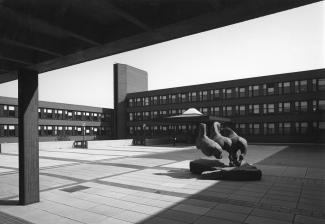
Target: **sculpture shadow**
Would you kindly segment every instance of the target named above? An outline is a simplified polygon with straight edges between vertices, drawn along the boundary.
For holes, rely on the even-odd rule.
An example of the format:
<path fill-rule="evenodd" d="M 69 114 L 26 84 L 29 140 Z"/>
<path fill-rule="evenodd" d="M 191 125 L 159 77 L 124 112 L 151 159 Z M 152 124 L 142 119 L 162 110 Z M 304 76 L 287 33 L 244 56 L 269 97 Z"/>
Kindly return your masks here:
<path fill-rule="evenodd" d="M 154 173 L 155 175 L 166 176 L 167 176 L 178 179 L 200 179 L 200 175 L 197 175 L 192 173 L 187 169 L 172 169 L 174 170 L 170 170 L 166 173 Z"/>

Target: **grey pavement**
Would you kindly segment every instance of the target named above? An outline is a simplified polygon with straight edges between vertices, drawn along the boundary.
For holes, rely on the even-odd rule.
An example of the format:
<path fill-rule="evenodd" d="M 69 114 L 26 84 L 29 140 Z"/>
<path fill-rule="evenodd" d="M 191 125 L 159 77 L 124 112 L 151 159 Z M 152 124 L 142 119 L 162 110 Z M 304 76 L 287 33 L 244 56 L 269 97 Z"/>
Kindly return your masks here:
<path fill-rule="evenodd" d="M 26 206 L 18 206 L 18 159 L 16 150 L 5 150 L 0 156 L 0 223 L 56 223 L 88 223 L 128 224 L 133 223 L 165 223 L 172 224 L 193 223 L 197 224 L 222 223 L 237 224 L 242 223 L 253 224 L 258 223 L 287 224 L 312 224 L 325 223 L 325 145 L 249 145 L 247 162 L 254 164 L 262 170 L 263 176 L 261 181 L 239 182 L 233 181 L 203 180 L 189 172 L 189 161 L 200 158 L 206 158 L 192 146 L 180 146 L 174 147 L 169 145 L 156 147 L 144 146 L 127 146 L 101 147 L 89 149 L 40 149 L 40 166 L 41 202 Z"/>

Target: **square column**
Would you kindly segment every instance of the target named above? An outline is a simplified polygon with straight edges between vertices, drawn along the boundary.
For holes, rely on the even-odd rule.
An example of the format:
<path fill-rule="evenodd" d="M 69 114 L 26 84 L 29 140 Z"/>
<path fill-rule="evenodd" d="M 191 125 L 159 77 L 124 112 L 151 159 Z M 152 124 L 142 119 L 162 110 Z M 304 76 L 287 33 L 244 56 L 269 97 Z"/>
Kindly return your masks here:
<path fill-rule="evenodd" d="M 114 116 L 115 124 L 114 122 L 115 135 L 117 139 L 125 139 L 127 136 L 127 128 L 126 124 L 128 115 L 126 109 L 127 102 L 125 102 L 126 96 L 129 93 L 145 91 L 148 91 L 148 76 L 147 72 L 131 66 L 123 64 L 114 64 Z"/>
<path fill-rule="evenodd" d="M 38 73 L 39 72 L 27 69 L 21 69 L 18 73 L 18 112 L 19 116 L 18 120 L 19 128 L 19 200 L 21 205 L 25 205 L 37 202 L 40 200 L 39 181 L 39 152 L 38 129 Z"/>

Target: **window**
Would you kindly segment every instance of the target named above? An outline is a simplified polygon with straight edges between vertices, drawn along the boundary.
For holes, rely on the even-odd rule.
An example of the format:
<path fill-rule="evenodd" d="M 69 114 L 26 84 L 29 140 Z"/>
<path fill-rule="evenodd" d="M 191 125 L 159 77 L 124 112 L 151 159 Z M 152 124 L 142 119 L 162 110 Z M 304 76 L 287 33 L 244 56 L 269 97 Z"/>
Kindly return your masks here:
<path fill-rule="evenodd" d="M 63 127 L 64 126 L 57 126 L 57 135 L 63 135 L 64 134 Z"/>
<path fill-rule="evenodd" d="M 90 129 L 89 125 L 88 127 L 87 125 L 85 128 L 85 135 L 90 135 L 91 134 Z"/>
<path fill-rule="evenodd" d="M 295 83 L 295 91 L 296 93 L 300 93 L 307 92 L 307 80 L 299 80 L 301 81 L 297 81 L 293 82 Z"/>
<path fill-rule="evenodd" d="M 296 122 L 295 124 L 295 128 L 296 134 L 306 134 L 307 132 L 308 127 L 308 123 L 306 122 Z"/>
<path fill-rule="evenodd" d="M 266 91 L 267 94 L 265 95 L 274 95 L 275 91 L 275 84 L 273 83 L 268 83 L 270 84 L 266 84 L 266 88 L 267 92 Z"/>
<path fill-rule="evenodd" d="M 317 91 L 317 79 L 312 79 L 312 91 Z"/>
<path fill-rule="evenodd" d="M 134 116 L 133 113 L 129 113 L 129 121 L 133 121 L 134 120 Z"/>
<path fill-rule="evenodd" d="M 176 115 L 177 114 L 177 110 L 175 109 L 170 110 L 170 113 L 168 114 L 172 115 Z"/>
<path fill-rule="evenodd" d="M 200 109 L 202 110 L 200 110 L 202 114 L 207 115 L 208 113 L 208 108 L 204 107 L 202 108 Z"/>
<path fill-rule="evenodd" d="M 250 124 L 251 134 L 255 135 L 259 135 L 260 133 L 260 124 L 258 123 L 253 123 L 255 124 Z"/>
<path fill-rule="evenodd" d="M 207 101 L 208 99 L 208 91 L 200 91 L 200 100 L 203 101 Z"/>
<path fill-rule="evenodd" d="M 151 111 L 151 119 L 157 119 L 158 115 L 158 111 Z"/>
<path fill-rule="evenodd" d="M 240 105 L 239 108 L 239 114 L 240 116 L 244 116 L 246 111 L 245 110 L 245 105 Z"/>
<path fill-rule="evenodd" d="M 225 109 L 225 116 L 232 116 L 233 114 L 232 108 L 233 110 L 232 106 L 228 106 L 224 107 Z"/>
<path fill-rule="evenodd" d="M 220 111 L 220 107 L 211 107 L 210 110 L 211 112 L 210 113 L 214 116 L 221 116 Z"/>
<path fill-rule="evenodd" d="M 278 109 L 279 113 L 289 113 L 291 111 L 290 106 L 290 102 L 280 102 L 278 106 L 279 106 Z"/>
<path fill-rule="evenodd" d="M 278 83 L 278 91 L 280 95 L 283 94 L 289 94 L 290 92 L 290 82 L 284 82 L 282 83 Z"/>
<path fill-rule="evenodd" d="M 187 98 L 187 97 L 186 93 L 181 93 L 181 103 L 184 103 L 188 101 Z"/>
<path fill-rule="evenodd" d="M 271 114 L 275 113 L 274 112 L 275 105 L 273 104 L 267 104 L 267 108 L 266 113 Z"/>
<path fill-rule="evenodd" d="M 283 85 L 283 93 L 285 94 L 289 94 L 290 92 L 290 82 L 284 82 Z"/>
<path fill-rule="evenodd" d="M 157 105 L 158 103 L 158 97 L 157 96 L 153 96 L 152 98 L 151 96 L 151 104 L 153 105 Z"/>
<path fill-rule="evenodd" d="M 93 135 L 98 135 L 98 128 L 97 127 L 93 127 Z"/>
<path fill-rule="evenodd" d="M 295 104 L 295 112 L 307 112 L 308 108 L 308 106 L 307 101 L 296 101 Z"/>
<path fill-rule="evenodd" d="M 93 113 L 93 118 L 96 122 L 98 119 L 98 113 Z"/>
<path fill-rule="evenodd" d="M 149 97 L 145 97 L 144 100 L 144 106 L 149 106 Z"/>
<path fill-rule="evenodd" d="M 63 111 L 61 110 L 55 110 L 55 111 L 54 115 L 56 119 L 62 119 L 63 117 Z"/>
<path fill-rule="evenodd" d="M 255 96 L 259 96 L 259 87 L 260 86 L 257 85 L 253 86 L 253 94 L 251 95 Z"/>
<path fill-rule="evenodd" d="M 232 98 L 232 89 L 226 89 L 225 94 L 226 92 L 226 97 L 227 99 Z"/>
<path fill-rule="evenodd" d="M 146 112 L 143 112 L 143 120 L 149 120 L 150 118 L 150 114 L 147 110 Z"/>
<path fill-rule="evenodd" d="M 246 91 L 245 87 L 240 87 L 239 90 L 239 97 L 242 98 L 246 97 Z"/>
<path fill-rule="evenodd" d="M 141 107 L 142 106 L 142 102 L 141 98 L 136 98 L 136 105 L 137 107 Z"/>
<path fill-rule="evenodd" d="M 76 136 L 77 135 L 83 135 L 82 131 L 82 127 L 79 126 L 75 127 Z"/>
<path fill-rule="evenodd" d="M 196 92 L 192 92 L 191 95 L 191 102 L 196 102 L 197 100 L 197 96 Z"/>
<path fill-rule="evenodd" d="M 317 111 L 317 102 L 318 101 L 314 100 L 312 102 L 312 110 L 313 112 Z"/>
<path fill-rule="evenodd" d="M 167 96 L 160 96 L 160 104 L 166 104 L 167 102 Z"/>
<path fill-rule="evenodd" d="M 73 117 L 72 111 L 66 111 L 67 115 L 68 120 L 69 119 L 72 119 Z"/>
<path fill-rule="evenodd" d="M 15 137 L 16 135 L 16 126 L 14 125 L 4 125 L 4 135 L 8 137 Z"/>
<path fill-rule="evenodd" d="M 318 103 L 318 110 L 323 111 L 325 111 L 325 100 L 319 100 Z"/>
<path fill-rule="evenodd" d="M 259 105 L 258 104 L 254 104 L 253 107 L 253 114 L 259 114 L 260 113 L 259 109 Z"/>
<path fill-rule="evenodd" d="M 275 124 L 273 123 L 264 123 L 264 135 L 274 135 L 275 133 Z"/>
<path fill-rule="evenodd" d="M 6 116 L 11 117 L 15 117 L 15 106 L 9 106 L 11 105 L 7 106 L 9 105 L 4 105 L 4 112 Z"/>
<path fill-rule="evenodd" d="M 165 110 L 161 110 L 160 113 L 160 117 L 166 117 L 167 115 L 167 111 Z"/>
<path fill-rule="evenodd" d="M 38 117 L 41 118 L 42 118 L 41 114 L 41 110 L 42 109 L 38 108 Z"/>
<path fill-rule="evenodd" d="M 174 93 L 173 95 L 170 95 L 170 99 L 172 104 L 178 103 L 177 102 L 177 97 Z"/>
<path fill-rule="evenodd" d="M 291 123 L 287 122 L 283 122 L 285 123 L 279 123 L 279 134 L 282 134 L 287 135 L 291 133 Z"/>
<path fill-rule="evenodd" d="M 129 134 L 132 135 L 134 134 L 134 128 L 133 127 L 129 127 Z"/>
<path fill-rule="evenodd" d="M 323 79 L 318 79 L 318 91 L 324 91 L 325 89 L 325 78 L 321 78 Z"/>
<path fill-rule="evenodd" d="M 133 101 L 133 99 L 129 99 L 128 103 L 129 107 L 133 107 L 134 106 Z"/>
<path fill-rule="evenodd" d="M 246 124 L 239 124 L 239 128 L 238 126 L 239 132 L 241 134 L 246 134 Z"/>
<path fill-rule="evenodd" d="M 85 112 L 84 115 L 86 120 L 90 120 L 90 113 L 89 112 Z"/>
<path fill-rule="evenodd" d="M 75 114 L 76 120 L 82 120 L 82 113 L 80 111 L 76 111 Z"/>
<path fill-rule="evenodd" d="M 215 100 L 220 99 L 221 95 L 220 97 L 220 90 L 216 89 L 217 90 L 212 90 L 210 91 L 211 99 L 211 100 Z"/>

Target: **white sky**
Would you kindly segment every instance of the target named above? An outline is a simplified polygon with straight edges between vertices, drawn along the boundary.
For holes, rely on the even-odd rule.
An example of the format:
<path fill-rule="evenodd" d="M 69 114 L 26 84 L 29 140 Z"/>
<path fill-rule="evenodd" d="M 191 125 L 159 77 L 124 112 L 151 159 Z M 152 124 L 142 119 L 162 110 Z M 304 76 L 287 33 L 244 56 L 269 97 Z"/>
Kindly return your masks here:
<path fill-rule="evenodd" d="M 127 52 L 77 65 L 41 74 L 39 78 L 39 100 L 113 108 L 113 63 L 124 63 L 145 70 L 149 73 L 149 90 L 195 84 L 291 72 L 314 69 L 325 68 L 325 4 L 324 1 L 244 22 L 198 34 Z M 17 81 L 0 84 L 0 96 L 17 97 Z"/>

